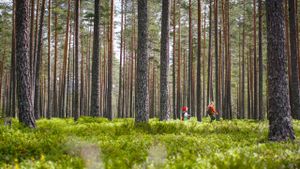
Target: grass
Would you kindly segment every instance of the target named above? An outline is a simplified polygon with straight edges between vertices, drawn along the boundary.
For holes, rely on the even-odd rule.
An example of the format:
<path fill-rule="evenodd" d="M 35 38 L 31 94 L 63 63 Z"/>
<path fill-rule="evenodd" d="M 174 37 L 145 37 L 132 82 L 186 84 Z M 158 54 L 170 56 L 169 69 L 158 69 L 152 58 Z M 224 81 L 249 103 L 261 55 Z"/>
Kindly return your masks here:
<path fill-rule="evenodd" d="M 268 125 L 267 121 L 261 122 L 250 120 L 240 120 L 224 121 L 209 123 L 209 119 L 204 119 L 204 122 L 198 123 L 193 119 L 188 122 L 174 121 L 160 122 L 156 119 L 152 119 L 149 124 L 135 125 L 133 119 L 116 119 L 111 121 L 101 118 L 81 117 L 78 122 L 74 123 L 73 119 L 53 119 L 49 120 L 43 119 L 37 121 L 38 128 L 33 130 L 23 127 L 14 119 L 12 127 L 1 125 L 0 130 L 0 168 L 56 168 L 94 168 L 114 168 L 118 169 L 127 168 L 200 168 L 206 169 L 211 168 L 239 169 L 250 168 L 300 168 L 300 121 L 293 121 L 294 129 L 298 137 L 295 141 L 275 143 L 268 141 L 267 137 L 268 131 Z"/>

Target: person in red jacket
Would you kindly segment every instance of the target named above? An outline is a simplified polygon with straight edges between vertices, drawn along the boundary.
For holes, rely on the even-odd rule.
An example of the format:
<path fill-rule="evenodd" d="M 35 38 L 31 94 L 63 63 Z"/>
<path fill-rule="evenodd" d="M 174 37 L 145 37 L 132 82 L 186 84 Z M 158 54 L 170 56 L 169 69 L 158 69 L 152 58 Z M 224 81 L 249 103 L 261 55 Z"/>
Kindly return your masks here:
<path fill-rule="evenodd" d="M 216 115 L 217 117 L 218 113 L 215 108 L 214 103 L 215 102 L 210 102 L 210 103 L 207 108 L 207 113 L 210 117 L 211 119 L 210 123 L 211 122 L 214 120 L 216 120 Z"/>
<path fill-rule="evenodd" d="M 182 112 L 181 119 L 182 121 L 186 121 L 190 119 L 190 115 L 188 113 L 188 107 L 187 106 L 183 106 L 182 108 Z"/>

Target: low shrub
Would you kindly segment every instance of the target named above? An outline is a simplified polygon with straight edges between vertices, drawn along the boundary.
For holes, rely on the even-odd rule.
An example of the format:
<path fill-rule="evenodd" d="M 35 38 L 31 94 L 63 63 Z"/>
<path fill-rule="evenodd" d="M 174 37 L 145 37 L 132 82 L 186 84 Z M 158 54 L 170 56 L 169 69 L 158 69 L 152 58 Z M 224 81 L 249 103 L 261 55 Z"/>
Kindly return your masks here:
<path fill-rule="evenodd" d="M 109 121 L 103 118 L 82 117 L 76 122 L 71 119 L 41 119 L 37 121 L 37 129 L 28 129 L 21 125 L 14 118 L 12 127 L 0 125 L 0 168 L 109 168 L 204 168 L 231 168 L 241 169 L 248 168 L 300 168 L 300 142 L 299 138 L 292 142 L 281 142 L 279 143 L 269 142 L 267 138 L 268 130 L 268 121 L 259 122 L 251 120 L 233 120 L 229 121 L 225 120 L 211 123 L 205 117 L 201 123 L 193 119 L 187 122 L 183 122 L 178 120 L 173 120 L 161 122 L 156 119 L 151 119 L 149 123 L 145 124 L 135 124 L 133 119 L 116 119 Z M 293 124 L 296 135 L 300 136 L 300 121 L 294 120 Z"/>

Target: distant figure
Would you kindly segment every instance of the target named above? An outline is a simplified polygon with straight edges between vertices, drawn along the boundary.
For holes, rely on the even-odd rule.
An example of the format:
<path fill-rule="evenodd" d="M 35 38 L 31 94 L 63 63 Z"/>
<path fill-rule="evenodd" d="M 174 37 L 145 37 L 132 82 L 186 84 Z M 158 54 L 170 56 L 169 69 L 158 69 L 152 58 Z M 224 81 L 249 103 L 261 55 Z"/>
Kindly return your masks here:
<path fill-rule="evenodd" d="M 182 114 L 181 119 L 182 121 L 186 121 L 190 119 L 190 115 L 188 113 L 188 107 L 187 106 L 183 106 L 182 109 Z"/>
<path fill-rule="evenodd" d="M 207 113 L 210 117 L 211 119 L 210 123 L 211 122 L 213 121 L 216 120 L 216 116 L 219 114 L 216 110 L 214 104 L 213 100 L 212 103 L 211 101 L 207 108 Z"/>

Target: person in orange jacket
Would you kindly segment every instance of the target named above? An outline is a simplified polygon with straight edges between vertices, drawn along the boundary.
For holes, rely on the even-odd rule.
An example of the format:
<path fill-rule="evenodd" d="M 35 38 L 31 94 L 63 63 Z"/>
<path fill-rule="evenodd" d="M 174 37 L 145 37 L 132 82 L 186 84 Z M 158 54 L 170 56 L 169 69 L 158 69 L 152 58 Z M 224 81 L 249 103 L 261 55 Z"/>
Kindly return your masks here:
<path fill-rule="evenodd" d="M 207 114 L 210 116 L 211 120 L 210 122 L 214 121 L 215 119 L 216 121 L 216 117 L 219 113 L 216 111 L 215 106 L 213 101 L 211 102 L 210 103 L 207 108 Z"/>

